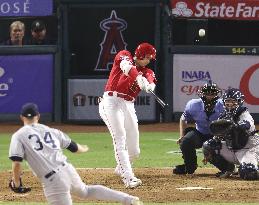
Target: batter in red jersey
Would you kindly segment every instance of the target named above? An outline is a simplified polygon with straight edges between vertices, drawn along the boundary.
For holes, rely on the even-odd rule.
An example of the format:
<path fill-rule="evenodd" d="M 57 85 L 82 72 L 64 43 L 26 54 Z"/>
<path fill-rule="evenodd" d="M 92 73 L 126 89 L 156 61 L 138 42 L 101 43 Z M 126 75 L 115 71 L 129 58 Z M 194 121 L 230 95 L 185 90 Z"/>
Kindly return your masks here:
<path fill-rule="evenodd" d="M 139 140 L 138 120 L 137 118 L 134 103 L 135 99 L 141 90 L 142 90 L 148 93 L 150 89 L 154 92 L 156 80 L 154 72 L 150 69 L 146 67 L 150 62 L 151 60 L 156 58 L 156 50 L 150 43 L 142 43 L 136 48 L 134 58 L 129 51 L 123 50 L 118 53 L 115 57 L 112 69 L 110 73 L 108 81 L 105 87 L 103 98 L 99 105 L 99 112 L 101 117 L 107 126 L 109 130 L 113 140 L 114 149 L 117 165 L 114 172 L 121 177 L 123 182 L 127 188 L 134 188 L 140 186 L 143 182 L 134 175 L 131 164 L 140 155 Z"/>

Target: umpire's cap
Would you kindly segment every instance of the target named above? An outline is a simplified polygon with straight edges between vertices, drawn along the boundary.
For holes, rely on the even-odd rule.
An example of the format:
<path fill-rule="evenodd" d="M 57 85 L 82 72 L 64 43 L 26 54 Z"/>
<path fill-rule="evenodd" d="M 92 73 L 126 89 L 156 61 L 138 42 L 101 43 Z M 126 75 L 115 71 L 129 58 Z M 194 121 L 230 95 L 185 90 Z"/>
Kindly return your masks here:
<path fill-rule="evenodd" d="M 41 31 L 46 29 L 46 26 L 44 22 L 40 20 L 37 20 L 33 21 L 33 22 L 31 26 L 31 30 L 35 32 L 41 32 Z"/>
<path fill-rule="evenodd" d="M 21 115 L 28 118 L 31 118 L 39 114 L 39 110 L 37 105 L 34 103 L 27 103 L 23 105 L 21 109 Z"/>

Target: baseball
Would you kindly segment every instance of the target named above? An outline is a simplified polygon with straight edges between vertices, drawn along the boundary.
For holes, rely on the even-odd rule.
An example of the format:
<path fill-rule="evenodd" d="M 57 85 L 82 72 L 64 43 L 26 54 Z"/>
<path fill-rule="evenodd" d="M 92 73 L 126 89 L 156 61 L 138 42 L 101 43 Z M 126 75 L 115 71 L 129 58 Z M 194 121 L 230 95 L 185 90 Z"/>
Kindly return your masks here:
<path fill-rule="evenodd" d="M 199 35 L 200 37 L 204 37 L 206 33 L 205 30 L 206 29 L 199 29 Z"/>

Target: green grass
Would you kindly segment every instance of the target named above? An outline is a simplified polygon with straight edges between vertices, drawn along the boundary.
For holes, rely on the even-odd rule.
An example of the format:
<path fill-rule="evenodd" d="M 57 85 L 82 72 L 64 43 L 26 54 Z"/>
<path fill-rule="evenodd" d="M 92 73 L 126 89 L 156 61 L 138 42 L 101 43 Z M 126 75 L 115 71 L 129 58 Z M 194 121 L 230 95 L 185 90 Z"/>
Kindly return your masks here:
<path fill-rule="evenodd" d="M 95 167 L 96 168 L 107 168 L 115 166 L 115 162 L 113 150 L 112 139 L 108 133 L 69 133 L 70 137 L 77 142 L 81 144 L 87 144 L 90 149 L 87 153 L 79 154 L 74 154 L 64 149 L 64 153 L 68 158 L 68 159 L 75 167 L 82 168 L 84 167 L 89 168 Z M 169 141 L 164 139 L 172 138 L 177 139 L 179 133 L 161 133 L 157 132 L 149 133 L 141 133 L 140 139 L 140 143 L 141 151 L 140 159 L 135 162 L 133 167 L 170 167 L 177 164 L 182 163 L 181 154 L 168 154 L 167 152 L 174 150 L 179 150 L 179 146 L 177 145 L 175 141 Z M 11 170 L 11 162 L 8 158 L 8 152 L 10 140 L 10 134 L 0 134 L 0 160 L 1 162 L 0 171 Z"/>

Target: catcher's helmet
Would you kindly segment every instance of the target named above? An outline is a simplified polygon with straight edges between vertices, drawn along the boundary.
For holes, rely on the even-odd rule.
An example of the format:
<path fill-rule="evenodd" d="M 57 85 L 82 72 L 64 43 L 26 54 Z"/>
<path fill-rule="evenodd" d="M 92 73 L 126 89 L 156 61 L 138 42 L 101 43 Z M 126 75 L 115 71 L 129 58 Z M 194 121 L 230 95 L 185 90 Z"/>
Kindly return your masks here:
<path fill-rule="evenodd" d="M 135 56 L 136 58 L 141 60 L 145 58 L 147 56 L 145 55 L 150 55 L 151 58 L 155 60 L 156 58 L 156 51 L 155 47 L 148 43 L 143 43 L 139 44 L 135 51 Z"/>
<path fill-rule="evenodd" d="M 239 89 L 235 88 L 229 88 L 228 91 L 227 89 L 223 95 L 223 100 L 224 106 L 227 112 L 231 112 L 231 113 L 235 114 L 238 109 L 243 105 L 244 99 L 245 97 Z M 227 106 L 227 101 L 229 100 L 234 100 L 235 102 L 235 106 L 230 108 L 230 107 Z"/>
<path fill-rule="evenodd" d="M 197 93 L 198 95 L 202 100 L 204 104 L 205 111 L 208 112 L 212 112 L 215 105 L 217 101 L 220 97 L 222 92 L 221 93 L 221 89 L 217 86 L 217 84 L 210 81 L 209 82 L 205 84 L 201 87 Z M 209 96 L 211 97 L 208 97 Z"/>

